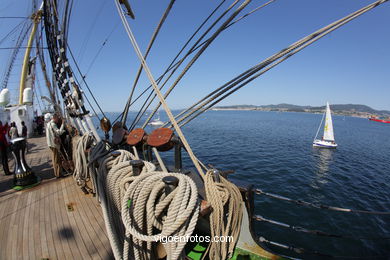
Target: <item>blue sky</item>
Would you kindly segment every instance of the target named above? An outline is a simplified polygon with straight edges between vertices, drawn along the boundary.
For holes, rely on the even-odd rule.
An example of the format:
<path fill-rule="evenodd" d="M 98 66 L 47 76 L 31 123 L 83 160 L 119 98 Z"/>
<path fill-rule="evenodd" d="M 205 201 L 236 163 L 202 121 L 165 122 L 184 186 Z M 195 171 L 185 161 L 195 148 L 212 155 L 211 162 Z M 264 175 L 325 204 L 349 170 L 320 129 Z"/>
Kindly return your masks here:
<path fill-rule="evenodd" d="M 266 104 L 289 103 L 301 105 L 323 105 L 327 101 L 333 104 L 350 103 L 368 105 L 376 109 L 390 110 L 390 32 L 390 3 L 385 3 L 332 33 L 276 67 L 225 100 L 219 105 L 247 104 L 262 105 Z M 167 101 L 172 108 L 185 108 L 240 73 L 299 39 L 332 22 L 372 2 L 368 0 L 301 0 L 297 1 L 285 0 L 278 0 L 223 32 L 219 37 L 206 51 L 189 71 Z M 121 111 L 127 99 L 139 63 L 122 26 L 113 1 L 103 0 L 75 1 L 69 31 L 69 44 L 76 56 L 83 73 L 87 71 L 98 50 L 111 31 L 113 32 L 92 66 L 86 78 L 104 111 Z M 182 1 L 177 0 L 147 60 L 156 79 L 160 75 L 195 29 L 219 2 L 210 0 Z M 145 50 L 150 37 L 169 1 L 130 0 L 136 16 L 136 21 L 129 21 L 142 50 Z M 1 0 L 0 9 L 0 16 L 26 16 L 31 8 L 31 0 Z M 19 20 L 0 19 L 0 40 Z M 3 75 L 9 51 L 0 50 L 0 75 Z M 148 79 L 142 76 L 137 94 L 148 85 Z M 252 1 L 245 13 L 266 2 L 264 1 Z M 3 43 L 0 47 L 9 47 L 13 42 Z M 136 110 L 139 106 L 139 102 L 131 109 Z M 227 1 L 226 8 L 231 1 Z M 16 75 L 13 84 L 17 81 Z"/>

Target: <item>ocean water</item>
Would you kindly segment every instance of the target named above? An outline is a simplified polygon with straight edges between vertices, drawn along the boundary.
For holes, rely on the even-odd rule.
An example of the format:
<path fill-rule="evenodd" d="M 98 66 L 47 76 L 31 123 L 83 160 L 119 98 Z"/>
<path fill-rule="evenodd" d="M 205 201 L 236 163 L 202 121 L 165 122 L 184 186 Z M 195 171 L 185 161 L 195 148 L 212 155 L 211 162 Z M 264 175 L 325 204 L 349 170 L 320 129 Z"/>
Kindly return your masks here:
<path fill-rule="evenodd" d="M 379 123 L 360 118 L 333 116 L 335 139 L 339 146 L 335 150 L 312 148 L 312 142 L 322 117 L 320 114 L 263 112 L 259 111 L 209 111 L 184 127 L 183 131 L 195 154 L 203 163 L 212 165 L 222 170 L 235 170 L 230 178 L 249 182 L 264 191 L 310 202 L 339 207 L 372 211 L 381 211 L 390 212 L 390 124 Z M 354 257 L 390 259 L 390 240 L 383 237 L 390 238 L 390 215 L 372 215 L 338 212 L 301 206 L 259 195 L 255 195 L 255 213 L 269 219 L 280 221 L 295 226 L 341 235 L 347 238 L 324 237 L 304 233 L 262 222 L 255 222 L 256 234 L 269 240 L 305 249 L 309 252 L 317 252 L 343 258 Z M 317 254 L 300 255 L 277 247 L 269 246 L 276 252 L 297 257 L 318 258 Z M 191 166 L 188 157 L 184 157 L 184 165 Z M 109 118 L 115 118 L 118 114 L 110 113 Z M 136 114 L 129 113 L 129 122 Z M 161 112 L 162 121 L 168 119 Z M 154 129 L 148 128 L 149 133 Z"/>

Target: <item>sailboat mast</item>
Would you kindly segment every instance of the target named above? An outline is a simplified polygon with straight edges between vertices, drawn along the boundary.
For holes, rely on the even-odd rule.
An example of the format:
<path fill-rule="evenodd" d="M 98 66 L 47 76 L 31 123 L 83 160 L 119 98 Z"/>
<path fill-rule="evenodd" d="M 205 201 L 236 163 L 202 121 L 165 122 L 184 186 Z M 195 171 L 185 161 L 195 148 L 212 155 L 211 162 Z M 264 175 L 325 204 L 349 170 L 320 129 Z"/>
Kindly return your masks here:
<path fill-rule="evenodd" d="M 31 50 L 38 25 L 41 19 L 42 15 L 43 5 L 43 1 L 38 11 L 31 16 L 31 18 L 33 21 L 33 25 L 28 41 L 27 46 L 24 57 L 21 75 L 20 81 L 19 94 L 19 104 L 22 105 L 23 103 L 23 94 L 25 87 L 26 80 L 28 72 L 28 67 Z"/>

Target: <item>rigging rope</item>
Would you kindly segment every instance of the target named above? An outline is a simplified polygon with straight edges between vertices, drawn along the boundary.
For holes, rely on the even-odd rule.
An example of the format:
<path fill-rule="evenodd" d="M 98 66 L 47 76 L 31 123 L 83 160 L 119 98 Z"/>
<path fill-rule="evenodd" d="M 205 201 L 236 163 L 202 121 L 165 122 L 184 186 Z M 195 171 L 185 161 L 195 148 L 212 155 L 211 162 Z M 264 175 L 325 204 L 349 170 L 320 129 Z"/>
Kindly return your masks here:
<path fill-rule="evenodd" d="M 2 88 L 7 88 L 9 78 L 11 74 L 12 69 L 18 53 L 21 47 L 20 47 L 23 42 L 25 39 L 28 33 L 28 32 L 32 26 L 32 23 L 27 26 L 26 27 L 26 22 L 25 20 L 23 27 L 15 45 L 17 45 L 16 46 L 10 57 L 7 65 L 6 68 L 8 68 L 4 73 L 4 75 L 2 83 Z"/>
<path fill-rule="evenodd" d="M 26 19 L 30 17 L 18 17 L 14 16 L 16 17 L 11 16 L 5 17 L 7 16 L 4 16 L 0 17 L 0 19 Z"/>
<path fill-rule="evenodd" d="M 204 22 L 191 37 L 189 41 L 185 45 L 168 67 L 168 68 L 163 74 L 163 75 L 158 78 L 158 84 L 162 77 L 168 72 L 173 69 L 176 70 L 188 56 L 200 48 L 209 41 L 211 37 L 199 44 L 201 40 L 205 35 L 204 33 L 200 38 L 191 48 L 184 57 L 174 64 L 174 62 L 179 55 L 184 49 L 189 42 L 201 28 L 205 23 L 214 13 L 222 4 L 225 1 L 222 1 L 218 7 L 214 10 Z M 241 20 L 252 14 L 275 1 L 276 0 L 271 0 L 266 3 L 258 7 L 237 19 L 226 26 L 222 29 L 223 31 L 235 24 Z M 151 91 L 140 111 L 139 111 L 130 128 L 131 130 L 138 123 L 142 116 L 150 106 L 152 102 L 149 102 L 147 106 L 144 108 L 145 105 L 153 93 L 153 91 Z M 146 90 L 139 95 L 137 99 L 141 96 L 148 90 L 151 88 L 151 84 Z M 169 76 L 167 80 L 174 74 L 174 70 Z M 145 126 L 151 118 L 150 116 L 150 119 L 145 121 Z M 211 26 L 213 26 L 217 23 L 215 23 Z M 160 89 L 164 86 L 166 82 L 164 84 Z M 219 20 L 222 16 L 218 18 Z M 208 31 L 212 28 L 210 27 Z M 142 108 L 144 110 L 141 112 Z"/>
<path fill-rule="evenodd" d="M 176 0 L 171 0 L 162 17 L 161 17 L 159 22 L 153 33 L 153 34 L 150 40 L 146 51 L 144 55 L 144 59 L 146 60 L 155 40 L 171 10 L 175 1 Z M 131 92 L 125 107 L 122 117 L 121 121 L 123 126 L 125 126 L 126 125 L 127 117 L 130 106 L 130 105 L 134 91 L 136 87 L 143 68 L 142 64 L 140 64 L 133 84 Z"/>
<path fill-rule="evenodd" d="M 114 26 L 113 28 L 103 42 L 98 51 L 95 55 L 87 69 L 85 74 L 83 76 L 85 79 L 95 62 L 97 58 L 100 54 L 103 48 L 106 44 L 111 36 L 114 32 L 119 22 L 119 20 Z"/>
<path fill-rule="evenodd" d="M 187 114 L 181 117 L 178 121 L 179 123 L 189 117 L 191 117 L 179 125 L 182 126 L 186 124 L 219 102 L 269 70 L 311 44 L 333 31 L 359 16 L 366 12 L 387 1 L 388 0 L 380 0 L 365 7 L 341 19 L 336 21 L 305 37 L 279 52 L 275 54 L 226 83 L 196 103 L 188 109 L 182 112 L 181 115 L 187 112 Z M 223 94 L 231 89 L 233 89 L 224 95 Z M 200 105 L 195 109 L 191 109 L 198 105 Z M 221 98 L 217 99 L 220 95 L 223 95 Z M 279 59 L 275 64 L 271 64 Z M 240 83 L 245 80 L 246 82 Z"/>
<path fill-rule="evenodd" d="M 72 59 L 76 66 L 77 70 L 79 73 L 90 94 L 95 102 L 98 108 L 104 117 L 106 117 L 106 116 L 99 104 L 89 87 L 89 86 L 86 81 L 82 74 L 77 62 L 76 61 L 74 56 L 71 50 L 69 45 L 67 45 L 68 48 L 71 55 Z M 86 96 L 85 93 L 84 96 Z M 96 112 L 95 113 L 96 115 Z"/>
<path fill-rule="evenodd" d="M 207 199 L 213 209 L 210 216 L 210 223 L 211 237 L 220 236 L 228 237 L 229 236 L 233 237 L 231 242 L 210 243 L 208 250 L 210 259 L 229 259 L 233 256 L 233 252 L 238 239 L 241 226 L 243 205 L 241 194 L 237 187 L 226 179 L 213 170 L 209 170 L 206 174 L 204 185 Z"/>
<path fill-rule="evenodd" d="M 176 87 L 180 80 L 181 80 L 191 67 L 201 55 L 210 45 L 217 37 L 230 22 L 252 1 L 250 0 L 245 0 L 231 15 L 212 35 L 208 40 L 202 47 L 194 56 L 191 60 L 182 71 L 171 86 L 164 95 L 164 99 L 166 99 L 174 88 Z M 232 9 L 239 1 L 237 0 L 232 3 L 230 7 L 221 15 L 219 19 L 213 23 L 210 27 L 202 36 L 198 41 L 199 41 L 210 31 L 212 27 L 218 23 L 220 19 Z M 161 103 L 159 102 L 142 127 L 144 128 L 161 106 Z M 168 79 L 161 85 L 164 86 L 168 80 Z M 174 69 L 171 73 L 171 76 L 175 71 Z"/>
<path fill-rule="evenodd" d="M 363 214 L 384 215 L 390 215 L 390 212 L 371 211 L 365 210 L 350 209 L 331 206 L 319 204 L 308 202 L 301 200 L 296 200 L 283 196 L 271 193 L 265 192 L 260 189 L 255 189 L 255 193 L 259 195 L 264 195 L 272 198 L 289 202 L 294 203 L 298 205 L 301 205 L 315 208 L 324 209 L 341 212 L 359 213 Z"/>
<path fill-rule="evenodd" d="M 199 163 L 187 141 L 184 135 L 179 127 L 176 122 L 172 113 L 160 91 L 158 86 L 151 73 L 147 65 L 145 60 L 144 60 L 140 50 L 129 25 L 124 15 L 118 0 L 114 0 L 119 14 L 129 37 L 136 53 L 143 66 L 146 73 L 162 105 L 173 125 L 181 141 L 197 170 L 202 177 L 204 177 L 203 171 Z"/>
<path fill-rule="evenodd" d="M 0 45 L 9 37 L 14 34 L 19 27 L 27 22 L 27 19 L 20 22 L 20 23 L 16 25 L 13 29 L 0 40 Z"/>
<path fill-rule="evenodd" d="M 211 37 L 199 44 L 200 40 L 197 41 L 191 48 L 184 57 L 175 63 L 176 60 L 182 52 L 192 39 L 203 26 L 212 16 L 222 5 L 226 1 L 223 0 L 213 11 L 198 28 L 182 48 L 162 75 L 157 79 L 158 85 L 162 79 L 167 73 L 173 69 L 177 69 L 188 56 L 200 48 L 209 41 Z M 140 120 L 150 106 L 152 102 L 147 103 L 150 98 L 153 94 L 153 89 L 146 99 L 146 100 L 137 114 L 132 123 L 129 129 L 133 129 Z M 224 30 L 235 24 L 244 18 L 250 15 L 264 7 L 275 1 L 276 0 L 272 0 L 258 7 L 244 15 L 232 22 L 223 29 Z M 134 103 L 152 87 L 152 85 L 149 85 L 130 105 L 130 106 Z M 169 76 L 168 79 L 173 75 L 173 71 Z M 147 120 L 145 124 L 147 124 Z M 203 36 L 200 37 L 203 38 Z"/>
<path fill-rule="evenodd" d="M 342 256 L 326 254 L 321 252 L 317 251 L 310 250 L 299 247 L 294 246 L 292 245 L 288 245 L 277 242 L 271 241 L 263 237 L 259 238 L 260 243 L 267 243 L 267 244 L 281 248 L 292 251 L 298 254 L 305 254 L 324 257 L 329 258 L 353 259 L 374 259 L 378 258 L 379 259 L 383 259 L 387 257 L 385 256 L 378 256 L 380 255 L 374 256 L 360 256 L 356 257 L 352 256 Z M 287 256 L 287 258 L 292 258 L 288 256 Z"/>
<path fill-rule="evenodd" d="M 87 102 L 94 113 L 94 114 L 98 119 L 100 122 L 100 116 L 99 118 L 98 114 L 94 108 L 87 95 L 84 94 L 86 93 L 82 92 L 87 101 Z M 76 77 L 75 79 L 76 83 L 80 86 L 80 83 Z M 104 114 L 103 115 L 104 117 Z"/>
<path fill-rule="evenodd" d="M 43 47 L 43 42 L 41 41 L 43 34 L 43 24 L 41 27 L 39 37 L 37 33 L 36 41 L 36 45 L 37 47 L 36 52 L 39 59 L 41 65 L 41 69 L 44 76 L 45 82 L 45 84 L 49 92 L 50 98 L 53 104 L 55 111 L 59 112 L 61 111 L 60 106 L 59 106 L 53 89 L 47 72 L 45 61 L 44 53 L 43 51 L 41 52 L 39 48 L 39 47 L 41 43 Z"/>
<path fill-rule="evenodd" d="M 160 84 L 160 82 L 163 78 L 170 70 L 178 67 L 184 60 L 187 55 L 175 64 L 174 65 L 175 62 L 183 51 L 184 51 L 187 46 L 201 29 L 207 22 L 223 4 L 226 0 L 222 0 L 219 4 L 209 15 L 198 27 L 195 31 L 186 42 L 171 62 L 170 64 L 161 76 L 157 79 L 157 83 Z M 153 95 L 154 91 L 152 90 L 135 118 L 130 127 L 132 130 L 139 121 L 149 107 L 150 103 L 149 104 L 149 105 L 145 107 L 146 104 L 150 97 Z M 144 90 L 134 101 L 134 102 L 129 105 L 130 106 L 145 93 L 151 88 L 152 88 L 152 85 L 148 85 L 150 86 Z M 193 46 L 191 49 L 195 47 Z"/>
<path fill-rule="evenodd" d="M 362 237 L 343 235 L 337 234 L 333 234 L 317 230 L 313 230 L 298 226 L 295 226 L 278 221 L 273 220 L 265 218 L 264 217 L 259 215 L 255 215 L 253 218 L 258 221 L 266 222 L 272 224 L 283 227 L 288 228 L 289 228 L 295 231 L 300 232 L 326 237 L 341 238 L 351 239 L 364 240 L 385 240 L 390 239 L 390 237 Z"/>
<path fill-rule="evenodd" d="M 80 48 L 80 50 L 77 56 L 80 63 L 81 65 L 83 58 L 84 54 L 86 51 L 88 43 L 95 28 L 97 21 L 101 16 L 101 12 L 102 12 L 104 8 L 107 3 L 107 1 L 102 1 L 100 6 L 96 13 L 93 17 L 94 17 L 94 19 L 90 25 L 90 26 L 88 29 Z"/>

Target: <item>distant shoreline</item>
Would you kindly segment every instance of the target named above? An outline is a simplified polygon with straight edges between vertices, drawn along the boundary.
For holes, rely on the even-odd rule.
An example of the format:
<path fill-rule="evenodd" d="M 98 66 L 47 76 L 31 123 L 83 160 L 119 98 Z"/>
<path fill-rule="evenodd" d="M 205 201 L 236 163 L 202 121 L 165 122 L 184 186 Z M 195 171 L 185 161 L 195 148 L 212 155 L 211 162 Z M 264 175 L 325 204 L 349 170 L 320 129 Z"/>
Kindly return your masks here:
<path fill-rule="evenodd" d="M 210 109 L 210 111 L 251 111 L 268 112 L 287 113 L 297 113 L 316 114 L 321 114 L 324 112 L 315 112 L 297 111 L 276 111 L 266 110 L 248 109 Z M 332 113 L 332 115 L 339 116 L 345 116 L 357 118 L 361 118 L 368 119 L 368 117 L 359 115 L 355 115 L 338 113 Z"/>
<path fill-rule="evenodd" d="M 319 107 L 305 106 L 301 106 L 289 104 L 279 104 L 277 105 L 265 105 L 261 106 L 249 105 L 223 106 L 211 108 L 210 110 L 215 111 L 254 111 L 277 112 L 293 112 L 304 113 L 321 114 L 325 111 L 325 106 Z M 332 114 L 336 115 L 345 116 L 364 118 L 375 117 L 386 117 L 390 118 L 390 111 L 382 110 L 376 110 L 364 105 L 354 104 L 335 104 L 331 106 Z"/>

